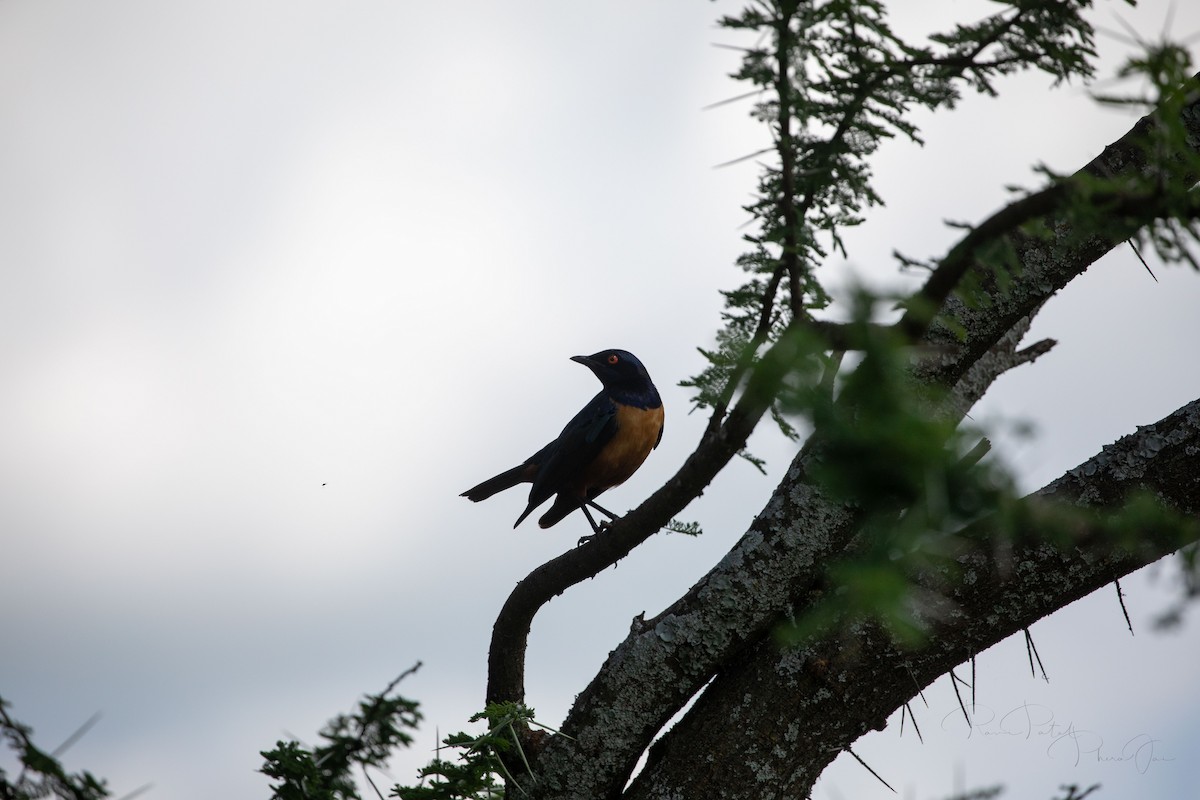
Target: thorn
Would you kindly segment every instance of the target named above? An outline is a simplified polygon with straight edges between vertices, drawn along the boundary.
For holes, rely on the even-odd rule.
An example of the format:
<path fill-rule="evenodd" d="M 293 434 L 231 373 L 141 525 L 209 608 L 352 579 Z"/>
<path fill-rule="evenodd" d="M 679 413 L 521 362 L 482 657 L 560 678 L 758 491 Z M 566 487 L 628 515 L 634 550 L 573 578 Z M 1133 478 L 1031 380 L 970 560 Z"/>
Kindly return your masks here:
<path fill-rule="evenodd" d="M 740 163 L 774 151 L 775 147 L 770 147 L 764 148 L 748 154 L 728 161 L 717 164 L 714 168 L 717 169 L 722 168 Z"/>
<path fill-rule="evenodd" d="M 860 758 L 848 745 L 844 750 L 847 752 L 856 759 L 856 760 L 885 786 L 894 793 L 897 791 L 892 787 L 877 773 Z"/>
<path fill-rule="evenodd" d="M 971 673 L 972 677 L 971 682 L 971 691 L 972 711 L 976 711 L 976 657 L 973 653 L 970 659 L 971 667 Z"/>
<path fill-rule="evenodd" d="M 958 678 L 953 669 L 951 669 L 949 673 L 952 680 L 952 686 L 961 709 L 968 726 L 972 724 L 958 688 L 958 683 L 963 681 Z"/>
<path fill-rule="evenodd" d="M 1158 280 L 1154 274 L 1132 239 L 1127 240 L 1135 254 L 1146 270 L 1155 281 L 1157 284 Z"/>
<path fill-rule="evenodd" d="M 904 666 L 917 689 L 919 695 L 927 708 L 929 708 L 928 702 L 923 693 L 923 689 L 920 685 L 912 672 L 910 665 L 906 662 Z"/>
<path fill-rule="evenodd" d="M 88 732 L 101 718 L 101 712 L 97 711 L 63 742 L 50 753 L 51 757 L 57 758 L 66 751 Z"/>
<path fill-rule="evenodd" d="M 131 800 L 149 791 L 154 787 L 154 783 L 147 783 L 121 797 L 119 800 Z"/>
<path fill-rule="evenodd" d="M 914 715 L 908 702 L 906 702 L 902 708 L 901 725 L 901 736 L 903 733 L 903 725 L 905 714 L 905 712 L 912 722 L 912 725 L 920 742 L 923 744 L 923 737 L 920 731 Z"/>
<path fill-rule="evenodd" d="M 1118 600 L 1131 636 L 1134 634 L 1130 618 L 1124 599 L 1124 595 L 1120 585 L 1119 580 L 1114 580 L 1114 584 L 1116 588 Z"/>
<path fill-rule="evenodd" d="M 1037 667 L 1041 670 L 1043 679 L 1048 683 L 1048 677 L 1045 670 L 1031 635 L 1029 628 L 1025 628 L 1024 631 L 1027 647 L 1027 652 L 1029 656 L 1032 677 L 1036 677 L 1036 672 L 1034 669 L 1034 660 L 1036 657 L 1037 663 Z"/>
<path fill-rule="evenodd" d="M 761 94 L 764 91 L 761 89 L 755 89 L 755 90 L 714 102 L 702 107 L 701 111 L 707 111 Z"/>

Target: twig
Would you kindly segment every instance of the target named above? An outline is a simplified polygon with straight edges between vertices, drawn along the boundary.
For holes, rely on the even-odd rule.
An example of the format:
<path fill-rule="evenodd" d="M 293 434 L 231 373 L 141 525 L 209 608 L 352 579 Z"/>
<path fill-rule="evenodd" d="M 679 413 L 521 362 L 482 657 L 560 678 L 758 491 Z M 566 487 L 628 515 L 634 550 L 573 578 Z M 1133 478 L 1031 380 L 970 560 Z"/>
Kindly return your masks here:
<path fill-rule="evenodd" d="M 978 463 L 990 450 L 992 445 L 988 438 L 982 437 L 978 443 L 966 454 L 960 460 L 958 466 L 964 469 L 971 467 Z M 972 655 L 972 664 L 974 664 L 974 658 Z"/>
<path fill-rule="evenodd" d="M 365 763 L 362 767 L 363 775 L 366 780 L 379 798 L 381 800 L 386 800 L 386 799 L 370 776 Z"/>

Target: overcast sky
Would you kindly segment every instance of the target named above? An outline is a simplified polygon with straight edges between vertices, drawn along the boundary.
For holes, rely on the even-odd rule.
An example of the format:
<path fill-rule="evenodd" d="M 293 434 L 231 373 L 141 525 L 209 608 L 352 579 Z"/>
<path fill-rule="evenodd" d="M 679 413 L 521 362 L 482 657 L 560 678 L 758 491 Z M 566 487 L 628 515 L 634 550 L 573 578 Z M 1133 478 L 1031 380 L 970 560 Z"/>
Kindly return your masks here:
<path fill-rule="evenodd" d="M 401 690 L 422 702 L 427 721 L 414 748 L 396 760 L 393 778 L 408 781 L 442 735 L 482 707 L 488 633 L 514 582 L 587 532 L 578 514 L 550 531 L 511 527 L 525 500 L 516 490 L 475 506 L 457 494 L 544 445 L 598 387 L 569 356 L 619 346 L 639 354 L 663 392 L 668 416 L 663 444 L 606 506 L 630 509 L 678 468 L 704 425 L 677 382 L 696 373 L 719 322 L 720 289 L 733 286 L 755 165 L 713 169 L 764 143 L 744 104 L 701 110 L 743 90 L 725 77 L 737 63 L 714 19 L 739 5 L 703 2 L 489 3 L 3 0 L 0 4 L 0 598 L 0 693 L 51 748 L 98 710 L 103 720 L 65 755 L 66 765 L 108 777 L 117 796 L 149 782 L 167 800 L 266 797 L 258 753 L 289 733 L 311 742 L 321 724 L 420 659 L 425 665 Z M 1031 703 L 1040 724 L 1023 737 L 995 722 L 964 731 L 946 679 L 916 706 L 924 744 L 897 720 L 855 747 L 907 799 L 1004 782 L 1012 797 L 1049 797 L 1061 783 L 1104 783 L 1103 797 L 1184 797 L 1200 778 L 1200 648 L 1195 621 L 1164 635 L 1149 626 L 1177 590 L 1167 564 L 1124 582 L 1137 636 L 1128 636 L 1111 586 L 1032 627 L 1051 682 L 1031 679 L 1022 640 L 1008 640 L 979 657 L 978 700 L 1002 715 Z M 1049 303 L 1030 337 L 1060 340 L 1051 355 L 1002 379 L 972 416 L 997 426 L 998 451 L 1033 490 L 1119 437 L 1199 396 L 1200 275 L 1155 264 L 1156 283 L 1123 247 Z M 1133 116 L 1096 108 L 1080 85 L 1051 92 L 1044 77 L 1009 80 L 1001 100 L 973 99 L 945 118 L 922 117 L 928 145 L 888 144 L 875 163 L 886 206 L 849 237 L 850 260 L 825 267 L 831 282 L 895 283 L 891 251 L 936 257 L 954 237 L 942 220 L 979 220 L 1001 204 L 1009 184 L 1037 185 L 1032 164 L 1075 170 L 1130 127 Z M 553 726 L 639 612 L 658 613 L 728 551 L 775 484 L 737 462 L 683 515 L 704 525 L 700 539 L 660 534 L 619 565 L 551 602 L 535 620 L 528 659 L 528 702 Z M 1106 73 L 1129 51 L 1128 26 L 1144 38 L 1200 36 L 1200 6 L 1190 2 L 1101 3 Z M 977 16 L 992 5 L 906 0 L 899 26 L 914 32 Z M 821 779 L 815 798 L 893 796 L 845 757 Z M 1101 737 L 1103 761 L 1052 745 L 1050 721 Z M 753 444 L 777 475 L 793 449 L 764 427 Z M 1154 739 L 1155 762 L 1118 760 L 1140 736 Z M 1036 426 L 1032 441 L 1010 434 L 1020 421 Z"/>

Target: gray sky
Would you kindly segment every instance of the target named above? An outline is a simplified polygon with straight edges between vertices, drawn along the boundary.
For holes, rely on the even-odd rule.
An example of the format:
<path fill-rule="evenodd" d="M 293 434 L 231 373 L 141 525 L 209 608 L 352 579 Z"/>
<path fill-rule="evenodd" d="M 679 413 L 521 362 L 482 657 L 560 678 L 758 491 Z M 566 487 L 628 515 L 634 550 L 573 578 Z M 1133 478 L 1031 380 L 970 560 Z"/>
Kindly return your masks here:
<path fill-rule="evenodd" d="M 756 149 L 765 138 L 739 105 L 700 110 L 741 90 L 724 77 L 737 64 L 714 20 L 737 4 L 690 3 L 107 2 L 8 0 L 0 4 L 0 367 L 6 379 L 0 398 L 0 692 L 51 746 L 99 709 L 104 720 L 67 754 L 66 764 L 108 777 L 118 795 L 152 781 L 156 798 L 265 797 L 258 753 L 289 732 L 311 742 L 318 726 L 419 659 L 426 666 L 402 686 L 427 714 L 421 738 L 394 766 L 401 781 L 482 704 L 488 632 L 513 583 L 586 532 L 581 517 L 547 531 L 510 525 L 525 503 L 518 491 L 472 506 L 457 493 L 539 448 L 596 389 L 593 377 L 566 358 L 611 346 L 634 350 L 650 368 L 669 408 L 665 440 L 638 475 L 609 498 L 615 510 L 632 507 L 680 465 L 703 426 L 677 382 L 695 373 L 719 321 L 719 288 L 731 286 L 755 167 L 711 168 Z M 945 679 L 917 710 L 925 745 L 893 724 L 855 747 L 907 799 L 1005 781 L 1012 797 L 1048 797 L 1059 784 L 1103 782 L 1106 796 L 1180 796 L 1200 778 L 1196 624 L 1162 635 L 1148 627 L 1174 587 L 1168 565 L 1125 582 L 1137 635 L 1129 638 L 1110 587 L 1032 628 L 1052 682 L 1030 679 L 1023 642 L 1008 640 L 980 657 L 978 699 L 1001 715 L 1031 703 L 1029 736 L 997 722 L 964 732 Z M 1036 439 L 998 434 L 1001 453 L 1034 489 L 1138 425 L 1152 422 L 1199 395 L 1200 275 L 1155 265 L 1156 284 L 1127 249 L 1108 257 L 1047 306 L 1032 335 L 1061 341 L 1048 357 L 1003 379 L 973 416 L 1007 429 L 1032 421 Z M 1129 128 L 1131 116 L 1096 108 L 1078 85 L 1051 93 L 1044 78 L 1011 80 L 1012 97 L 967 100 L 959 113 L 925 121 L 926 148 L 889 143 L 875 169 L 887 206 L 850 237 L 850 262 L 829 264 L 830 280 L 894 281 L 891 250 L 937 256 L 953 238 L 941 220 L 978 220 L 1000 205 L 1006 184 L 1036 185 L 1032 163 L 1072 171 Z M 775 484 L 738 462 L 685 514 L 706 529 L 700 540 L 661 534 L 619 565 L 552 602 L 535 621 L 528 660 L 528 701 L 554 725 L 638 612 L 658 613 L 728 550 Z M 1103 4 L 1096 17 L 1106 29 L 1159 36 L 1171 3 Z M 892 796 L 845 757 L 818 784 L 816 798 Z M 1068 725 L 1102 738 L 1105 759 L 1155 738 L 1153 763 L 1079 757 L 1052 739 Z M 902 27 L 926 29 L 937 16 L 989 6 L 906 1 Z M 777 473 L 792 448 L 764 428 L 753 445 Z M 1200 6 L 1175 2 L 1171 27 L 1178 36 L 1200 34 Z M 1117 36 L 1101 37 L 1109 71 L 1129 46 Z"/>

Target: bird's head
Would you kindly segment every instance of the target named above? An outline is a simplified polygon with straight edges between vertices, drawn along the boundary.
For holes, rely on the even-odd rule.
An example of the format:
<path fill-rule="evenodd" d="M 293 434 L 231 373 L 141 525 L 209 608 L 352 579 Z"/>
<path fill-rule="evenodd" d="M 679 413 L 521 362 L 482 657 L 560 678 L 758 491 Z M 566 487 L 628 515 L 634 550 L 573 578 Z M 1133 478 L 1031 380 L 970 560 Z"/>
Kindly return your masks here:
<path fill-rule="evenodd" d="M 625 350 L 609 349 L 587 356 L 575 356 L 570 359 L 586 366 L 592 371 L 616 400 L 645 407 L 657 406 L 661 401 L 646 369 L 637 357 Z"/>

